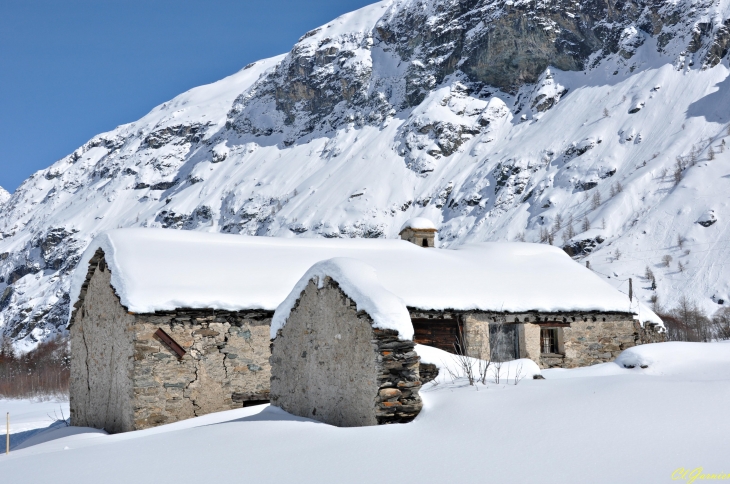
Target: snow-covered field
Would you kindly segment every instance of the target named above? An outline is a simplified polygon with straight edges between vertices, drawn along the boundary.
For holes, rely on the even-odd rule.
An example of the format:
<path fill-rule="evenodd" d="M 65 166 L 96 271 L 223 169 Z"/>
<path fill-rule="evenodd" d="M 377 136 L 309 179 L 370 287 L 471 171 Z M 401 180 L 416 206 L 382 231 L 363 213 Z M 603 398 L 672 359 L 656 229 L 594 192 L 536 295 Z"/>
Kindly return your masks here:
<path fill-rule="evenodd" d="M 407 482 L 603 483 L 661 483 L 676 480 L 687 482 L 676 469 L 692 470 L 701 467 L 706 474 L 730 474 L 727 442 L 730 431 L 726 408 L 730 397 L 730 343 L 661 343 L 626 350 L 617 361 L 588 368 L 544 371 L 545 380 L 524 379 L 518 382 L 470 386 L 463 381 L 440 375 L 438 384 L 427 384 L 422 393 L 426 407 L 416 420 L 409 424 L 359 428 L 337 428 L 294 416 L 265 405 L 214 414 L 143 431 L 109 435 L 90 429 L 62 428 L 39 434 L 19 445 L 7 456 L 0 457 L 0 473 L 3 482 L 72 482 L 76 484 L 107 482 L 204 482 L 341 483 Z M 15 410 L 40 417 L 45 411 L 42 404 L 13 402 Z M 4 411 L 9 402 L 1 401 L 0 410 Z"/>

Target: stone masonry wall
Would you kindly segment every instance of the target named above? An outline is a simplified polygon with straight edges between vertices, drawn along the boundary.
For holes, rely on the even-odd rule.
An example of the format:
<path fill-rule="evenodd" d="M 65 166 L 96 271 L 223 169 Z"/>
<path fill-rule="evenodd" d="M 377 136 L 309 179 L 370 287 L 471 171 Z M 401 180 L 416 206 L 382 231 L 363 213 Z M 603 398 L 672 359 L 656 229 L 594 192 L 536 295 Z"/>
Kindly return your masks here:
<path fill-rule="evenodd" d="M 542 368 L 558 367 L 569 368 L 592 365 L 612 361 L 625 349 L 642 344 L 665 341 L 665 333 L 656 332 L 652 327 L 644 328 L 635 320 L 609 316 L 605 322 L 599 319 L 587 318 L 583 321 L 572 322 L 570 327 L 563 328 L 565 352 L 565 358 L 551 358 L 541 357 L 538 363 Z"/>
<path fill-rule="evenodd" d="M 489 331 L 489 324 L 518 324 L 520 357 L 531 359 L 543 368 L 558 367 L 570 368 L 612 361 L 625 349 L 635 345 L 665 341 L 666 333 L 651 325 L 643 327 L 628 313 L 573 312 L 557 313 L 528 312 L 524 313 L 506 313 L 471 311 L 466 312 L 450 311 L 423 311 L 413 308 L 408 308 L 413 319 L 444 318 L 458 320 L 467 355 L 472 357 L 488 359 L 490 354 Z M 562 357 L 546 357 L 541 354 L 540 339 L 540 323 L 556 322 L 566 326 L 561 328 L 565 353 Z"/>
<path fill-rule="evenodd" d="M 357 311 L 356 304 L 343 293 L 335 282 L 328 278 L 321 290 L 313 281 L 308 284 L 291 313 L 285 326 L 272 342 L 271 369 L 271 403 L 291 413 L 342 427 L 361 426 L 410 421 L 417 415 L 423 405 L 417 391 L 421 388 L 418 370 L 419 360 L 412 341 L 399 341 L 395 331 L 372 328 L 372 319 L 366 313 Z"/>
<path fill-rule="evenodd" d="M 436 231 L 432 230 L 416 230 L 409 228 L 405 228 L 400 234 L 401 239 L 417 245 L 420 247 L 426 247 L 431 248 L 435 247 L 435 241 Z M 426 242 L 426 246 L 424 246 L 424 239 Z"/>
<path fill-rule="evenodd" d="M 134 430 L 132 395 L 133 349 L 134 333 L 132 329 L 135 318 L 122 307 L 110 284 L 111 273 L 100 255 L 92 260 L 86 285 L 84 302 L 75 312 L 70 331 L 71 351 L 70 394 L 70 416 L 72 425 L 99 428 L 111 433 Z"/>
<path fill-rule="evenodd" d="M 272 313 L 251 311 L 193 310 L 186 309 L 170 312 L 138 315 L 134 329 L 134 428 L 142 429 L 214 412 L 239 408 L 248 404 L 266 402 L 269 398 L 269 331 Z M 160 328 L 187 351 L 182 360 L 162 341 L 154 333 Z"/>

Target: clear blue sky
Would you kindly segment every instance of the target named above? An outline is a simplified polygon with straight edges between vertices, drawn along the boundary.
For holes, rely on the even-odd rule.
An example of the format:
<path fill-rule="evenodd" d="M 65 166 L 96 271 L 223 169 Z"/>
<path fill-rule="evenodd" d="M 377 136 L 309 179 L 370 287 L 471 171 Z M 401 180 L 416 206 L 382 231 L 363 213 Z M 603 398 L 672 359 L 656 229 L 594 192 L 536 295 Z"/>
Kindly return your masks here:
<path fill-rule="evenodd" d="M 28 176 L 68 154 L 95 135 L 139 118 L 155 106 L 193 87 L 215 81 L 235 72 L 252 61 L 287 52 L 303 33 L 340 15 L 374 2 L 367 0 L 0 0 L 0 185 L 11 192 Z"/>

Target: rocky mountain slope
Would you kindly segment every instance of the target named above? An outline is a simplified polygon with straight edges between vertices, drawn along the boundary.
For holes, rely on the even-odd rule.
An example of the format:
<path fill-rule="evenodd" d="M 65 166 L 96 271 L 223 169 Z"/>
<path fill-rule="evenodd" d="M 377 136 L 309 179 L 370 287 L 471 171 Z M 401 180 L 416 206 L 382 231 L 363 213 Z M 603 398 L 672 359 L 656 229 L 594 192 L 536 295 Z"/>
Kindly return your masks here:
<path fill-rule="evenodd" d="M 25 347 L 63 327 L 67 316 L 69 275 L 93 236 L 109 228 L 139 226 L 285 237 L 395 237 L 403 221 L 415 215 L 431 218 L 440 228 L 440 244 L 447 247 L 482 240 L 523 240 L 561 245 L 627 293 L 629 276 L 640 300 L 672 305 L 684 293 L 711 311 L 730 301 L 730 248 L 727 241 L 730 121 L 730 85 L 727 54 L 730 43 L 730 1 L 641 1 L 387 0 L 343 16 L 304 35 L 288 54 L 254 63 L 220 82 L 191 90 L 156 108 L 140 120 L 97 136 L 71 154 L 27 179 L 0 208 L 0 323 L 3 333 Z"/>

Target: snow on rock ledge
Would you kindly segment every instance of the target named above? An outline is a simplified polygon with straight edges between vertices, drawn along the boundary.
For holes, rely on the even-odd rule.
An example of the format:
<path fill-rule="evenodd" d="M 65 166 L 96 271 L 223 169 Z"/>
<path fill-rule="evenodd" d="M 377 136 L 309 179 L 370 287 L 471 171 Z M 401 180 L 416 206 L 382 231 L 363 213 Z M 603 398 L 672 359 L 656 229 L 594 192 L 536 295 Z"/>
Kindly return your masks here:
<path fill-rule="evenodd" d="M 319 262 L 310 268 L 307 272 L 297 283 L 287 297 L 275 311 L 272 321 L 270 334 L 272 339 L 276 338 L 279 329 L 283 329 L 290 314 L 297 301 L 310 281 L 314 280 L 320 288 L 324 287 L 325 278 L 329 277 L 338 283 L 343 292 L 357 304 L 357 310 L 366 312 L 373 319 L 373 327 L 381 329 L 389 329 L 397 331 L 401 340 L 412 340 L 414 332 L 409 313 L 403 300 L 383 287 L 378 280 L 376 270 L 371 266 L 356 259 L 344 257 L 338 257 Z"/>

